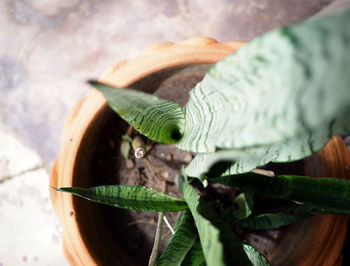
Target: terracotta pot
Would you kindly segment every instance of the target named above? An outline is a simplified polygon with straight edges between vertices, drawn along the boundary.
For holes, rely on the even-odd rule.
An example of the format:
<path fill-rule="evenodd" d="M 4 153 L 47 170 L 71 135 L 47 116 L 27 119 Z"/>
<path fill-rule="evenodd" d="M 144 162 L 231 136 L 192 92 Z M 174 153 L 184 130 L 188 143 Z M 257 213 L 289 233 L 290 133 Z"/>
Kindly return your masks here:
<path fill-rule="evenodd" d="M 201 79 L 210 65 L 241 47 L 243 43 L 236 42 L 220 43 L 212 39 L 199 37 L 177 44 L 166 42 L 154 45 L 146 49 L 140 56 L 133 60 L 120 62 L 103 74 L 99 80 L 120 87 L 130 87 L 152 93 L 169 80 L 174 84 L 181 83 L 185 87 L 192 86 Z M 118 242 L 118 236 L 124 230 L 116 231 L 116 227 L 123 227 L 123 223 L 113 225 L 110 221 L 109 215 L 104 206 L 64 193 L 59 193 L 50 189 L 51 199 L 55 210 L 60 220 L 63 230 L 63 248 L 68 261 L 73 265 L 137 265 L 142 263 L 135 254 L 130 254 L 123 247 L 123 243 Z M 105 133 L 106 126 L 111 120 L 120 126 L 120 131 L 125 130 L 125 125 L 107 105 L 102 95 L 96 90 L 92 90 L 89 95 L 82 99 L 71 111 L 66 121 L 62 135 L 60 152 L 51 172 L 50 185 L 57 187 L 64 187 L 71 186 L 88 187 L 104 184 L 113 184 L 113 180 L 96 175 L 94 167 L 98 162 L 96 155 L 96 150 Z M 346 234 L 347 222 L 346 216 L 336 215 L 323 215 L 314 217 L 290 227 L 270 258 L 275 265 L 334 265 L 339 261 Z M 333 176 L 350 178 L 349 168 L 350 162 L 350 157 L 345 145 L 339 137 L 332 139 L 324 149 L 309 159 L 305 160 L 305 171 L 307 175 L 320 177 L 327 176 Z M 119 211 L 114 214 L 118 221 Z"/>

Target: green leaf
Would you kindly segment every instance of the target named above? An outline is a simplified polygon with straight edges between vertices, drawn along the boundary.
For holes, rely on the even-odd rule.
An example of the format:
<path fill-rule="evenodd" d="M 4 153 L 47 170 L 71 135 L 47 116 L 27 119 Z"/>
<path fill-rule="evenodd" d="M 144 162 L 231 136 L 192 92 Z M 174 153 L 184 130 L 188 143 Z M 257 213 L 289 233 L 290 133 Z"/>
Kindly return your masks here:
<path fill-rule="evenodd" d="M 236 208 L 233 213 L 236 219 L 240 220 L 245 219 L 250 216 L 251 212 L 252 214 L 252 209 L 254 204 L 253 197 L 248 193 L 240 193 L 234 200 L 234 205 Z"/>
<path fill-rule="evenodd" d="M 184 197 L 188 205 L 196 224 L 205 259 L 208 266 L 233 265 L 251 265 L 246 255 L 245 254 L 241 243 L 228 224 L 225 223 L 215 212 L 209 205 L 209 204 L 200 197 L 191 185 L 182 180 L 181 185 Z"/>
<path fill-rule="evenodd" d="M 126 134 L 122 136 L 122 140 L 130 143 L 131 145 L 132 141 L 131 137 L 127 134 Z"/>
<path fill-rule="evenodd" d="M 205 260 L 203 252 L 200 241 L 198 238 L 194 244 L 187 254 L 182 263 L 181 266 L 205 266 Z"/>
<path fill-rule="evenodd" d="M 270 264 L 266 257 L 259 252 L 253 247 L 249 245 L 245 244 L 243 244 L 244 250 L 250 260 L 251 261 L 253 266 L 269 266 Z"/>
<path fill-rule="evenodd" d="M 208 177 L 213 177 L 224 176 L 239 173 L 244 173 L 256 168 L 257 165 L 263 165 L 273 158 L 268 155 L 273 153 L 264 152 L 265 157 L 263 155 L 259 157 L 260 153 L 255 154 L 237 150 L 221 150 L 214 153 L 207 153 L 197 154 L 190 164 L 185 168 L 185 172 L 187 176 L 192 177 L 197 177 L 202 180 Z M 263 149 L 260 150 L 263 152 Z"/>
<path fill-rule="evenodd" d="M 133 127 L 148 138 L 161 143 L 176 143 L 181 139 L 184 129 L 184 113 L 181 106 L 171 101 L 160 99 L 153 95 L 134 90 L 129 89 L 115 88 L 99 82 L 91 81 L 90 84 L 102 92 L 110 107 L 121 117 Z"/>
<path fill-rule="evenodd" d="M 193 246 L 197 239 L 197 234 L 196 230 L 194 226 L 194 222 L 190 211 L 185 211 L 183 215 L 179 217 L 179 221 L 175 229 L 175 233 L 171 236 L 167 247 L 159 259 L 156 265 L 167 265 L 171 266 L 180 265 L 184 259 L 186 255 Z"/>
<path fill-rule="evenodd" d="M 236 226 L 258 230 L 263 230 L 276 228 L 294 223 L 300 221 L 309 217 L 315 214 L 323 214 L 336 213 L 336 212 L 322 209 L 314 207 L 308 204 L 299 204 L 294 203 L 293 205 L 283 207 L 271 210 L 267 213 L 262 213 L 248 218 L 240 221 L 236 220 L 233 221 Z"/>
<path fill-rule="evenodd" d="M 127 141 L 123 140 L 120 146 L 120 150 L 123 157 L 127 160 L 128 158 L 131 146 L 129 141 Z"/>
<path fill-rule="evenodd" d="M 312 215 L 305 215 L 277 213 L 265 213 L 267 214 L 262 214 L 243 220 L 239 221 L 235 223 L 236 225 L 241 227 L 248 228 L 256 230 L 264 230 L 277 228 L 283 226 L 284 226 L 297 222 L 307 218 L 311 216 Z"/>
<path fill-rule="evenodd" d="M 210 179 L 213 182 L 220 183 L 232 187 L 238 187 L 245 191 L 260 194 L 268 197 L 275 198 L 286 199 L 308 204 L 319 209 L 325 213 L 329 213 L 350 214 L 350 180 L 337 178 L 314 178 L 302 176 L 284 175 L 276 175 L 273 177 L 251 173 L 242 174 Z"/>
<path fill-rule="evenodd" d="M 191 177 L 197 177 L 202 180 L 207 177 L 215 177 L 246 173 L 254 169 L 259 166 L 262 166 L 270 162 L 290 162 L 304 158 L 322 148 L 329 139 L 321 132 L 317 132 L 310 140 L 307 136 L 293 139 L 276 144 L 265 146 L 248 148 L 239 150 L 221 150 L 214 153 L 205 153 L 197 154 L 191 162 L 186 168 L 186 174 Z"/>
<path fill-rule="evenodd" d="M 181 211 L 187 209 L 188 207 L 185 201 L 177 197 L 166 194 L 153 189 L 139 186 L 115 185 L 111 185 L 107 186 L 100 186 L 87 189 L 75 187 L 52 188 L 58 191 L 71 193 L 89 200 L 92 201 L 120 208 L 138 210 L 161 212 L 172 212 Z"/>
<path fill-rule="evenodd" d="M 278 145 L 288 140 L 293 142 L 279 159 L 283 161 L 293 156 L 295 149 L 303 157 L 314 152 L 333 135 L 350 133 L 350 76 L 349 72 L 350 56 L 350 10 L 336 15 L 308 21 L 288 27 L 272 31 L 253 40 L 233 54 L 213 66 L 202 81 L 190 93 L 190 100 L 185 108 L 186 128 L 183 138 L 177 145 L 179 148 L 196 152 L 215 152 L 217 148 L 232 149 L 252 148 L 257 146 Z M 304 140 L 295 148 L 300 139 Z M 305 139 L 308 145 L 304 147 Z"/>
<path fill-rule="evenodd" d="M 287 140 L 280 143 L 270 145 L 265 148 L 258 150 L 258 156 L 263 157 L 267 157 L 264 164 L 260 164 L 256 166 L 261 166 L 265 164 L 270 161 L 275 162 L 290 162 L 302 159 L 320 150 L 328 141 L 332 135 L 331 132 L 319 130 L 311 135 L 306 134 L 298 136 L 292 139 Z M 253 152 L 255 148 L 251 148 L 251 152 Z M 268 154 L 264 156 L 264 152 L 268 152 Z"/>

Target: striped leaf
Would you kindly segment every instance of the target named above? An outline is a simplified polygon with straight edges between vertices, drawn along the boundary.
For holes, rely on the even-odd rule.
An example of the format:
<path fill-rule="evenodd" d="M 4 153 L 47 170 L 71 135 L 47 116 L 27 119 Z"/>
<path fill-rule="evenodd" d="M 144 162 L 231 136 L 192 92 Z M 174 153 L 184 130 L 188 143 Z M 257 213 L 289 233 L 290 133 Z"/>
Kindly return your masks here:
<path fill-rule="evenodd" d="M 248 228 L 256 230 L 263 230 L 276 228 L 294 223 L 300 221 L 309 217 L 315 214 L 323 214 L 338 213 L 336 212 L 322 209 L 314 207 L 308 204 L 299 204 L 294 203 L 293 205 L 283 207 L 272 210 L 268 213 L 264 213 L 254 216 L 252 216 L 246 219 L 238 221 L 239 220 L 234 220 L 234 224 L 241 227 Z"/>
<path fill-rule="evenodd" d="M 291 224 L 302 220 L 311 216 L 311 215 L 290 214 L 278 213 L 265 213 L 267 214 L 262 214 L 243 220 L 234 223 L 238 226 L 251 229 L 258 230 L 263 230 L 272 229 Z"/>
<path fill-rule="evenodd" d="M 93 81 L 89 83 L 102 92 L 110 107 L 122 118 L 142 134 L 155 141 L 163 143 L 177 143 L 182 136 L 184 128 L 184 113 L 181 106 L 171 101 L 160 99 L 153 95 L 134 90 L 118 88 L 113 87 L 97 82 Z"/>
<path fill-rule="evenodd" d="M 234 163 L 230 163 L 234 161 L 236 162 L 236 164 L 244 160 L 246 163 L 244 169 L 248 171 L 254 169 L 259 158 L 250 155 L 250 154 L 245 152 L 233 150 L 223 150 L 213 153 L 207 153 L 197 154 L 190 164 L 185 168 L 185 172 L 187 176 L 192 177 L 198 177 L 202 179 L 202 180 L 208 176 L 211 177 L 217 177 L 222 175 L 227 171 L 233 167 Z M 248 159 L 253 163 L 249 164 Z M 208 174 L 210 170 L 212 172 Z"/>
<path fill-rule="evenodd" d="M 70 193 L 92 201 L 120 208 L 137 210 L 161 212 L 172 212 L 181 211 L 187 209 L 188 207 L 186 203 L 183 199 L 163 193 L 153 189 L 139 186 L 115 185 L 110 185 L 108 186 L 100 186 L 87 189 L 75 187 L 52 188 L 58 191 Z"/>
<path fill-rule="evenodd" d="M 243 244 L 244 250 L 251 262 L 253 266 L 269 266 L 270 264 L 266 257 L 259 252 L 253 247 L 249 245 L 245 244 Z"/>
<path fill-rule="evenodd" d="M 182 266 L 205 266 L 205 260 L 203 252 L 200 241 L 197 237 L 197 239 L 195 243 L 186 255 L 181 265 Z"/>
<path fill-rule="evenodd" d="M 350 214 L 350 180 L 337 178 L 314 178 L 302 176 L 284 175 L 277 175 L 273 177 L 251 173 L 242 174 L 210 179 L 213 182 L 220 183 L 232 187 L 238 187 L 245 191 L 260 194 L 272 198 L 286 199 L 308 204 L 325 213 L 329 213 Z"/>
<path fill-rule="evenodd" d="M 183 215 L 179 217 L 179 221 L 175 229 L 175 233 L 170 238 L 167 247 L 159 259 L 156 265 L 160 266 L 161 265 L 171 266 L 180 265 L 183 261 L 186 255 L 193 246 L 198 238 L 196 230 L 194 226 L 194 222 L 190 211 L 185 211 Z"/>
<path fill-rule="evenodd" d="M 264 149 L 269 145 L 282 145 L 286 141 L 292 141 L 285 150 L 281 150 L 275 161 L 286 161 L 293 157 L 300 158 L 311 154 L 324 145 L 331 136 L 350 132 L 350 74 L 349 70 L 350 60 L 350 10 L 336 15 L 308 21 L 288 27 L 275 30 L 256 38 L 235 53 L 213 66 L 202 81 L 190 93 L 190 100 L 185 108 L 186 128 L 183 138 L 177 145 L 179 148 L 202 153 L 215 152 L 217 148 L 230 149 L 244 149 L 260 146 Z"/>
<path fill-rule="evenodd" d="M 259 166 L 262 166 L 270 162 L 290 162 L 304 158 L 321 149 L 328 142 L 328 137 L 322 132 L 318 132 L 313 135 L 311 139 L 307 136 L 284 141 L 281 143 L 264 146 L 233 150 L 222 150 L 212 153 L 203 153 L 197 154 L 190 164 L 186 167 L 186 174 L 191 177 L 197 177 L 202 180 L 207 177 L 212 177 L 225 176 L 249 172 Z"/>
<path fill-rule="evenodd" d="M 208 266 L 233 265 L 251 265 L 245 253 L 238 237 L 234 233 L 228 224 L 225 223 L 215 212 L 198 194 L 191 185 L 184 181 L 180 183 L 185 198 L 196 224 L 206 263 Z"/>

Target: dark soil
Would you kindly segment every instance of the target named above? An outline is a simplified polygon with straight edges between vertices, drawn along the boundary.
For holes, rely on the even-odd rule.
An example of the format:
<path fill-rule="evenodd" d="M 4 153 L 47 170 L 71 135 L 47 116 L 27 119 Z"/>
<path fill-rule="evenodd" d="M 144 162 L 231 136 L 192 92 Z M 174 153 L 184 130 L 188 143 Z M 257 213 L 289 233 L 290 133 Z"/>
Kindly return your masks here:
<path fill-rule="evenodd" d="M 166 184 L 166 190 L 168 194 L 183 197 L 179 192 L 177 182 L 179 173 L 182 165 L 187 164 L 192 160 L 193 155 L 188 152 L 179 150 L 172 145 L 168 145 L 158 144 L 148 141 L 144 138 L 149 150 L 144 158 L 136 159 L 131 148 L 128 160 L 121 156 L 119 149 L 121 140 L 117 140 L 115 135 L 107 137 L 108 140 L 100 146 L 102 159 L 99 163 L 101 171 L 112 178 L 106 183 L 110 183 L 113 178 L 118 184 L 137 185 L 144 186 L 156 189 L 163 192 Z M 128 253 L 138 258 L 146 264 L 152 248 L 159 213 L 128 210 L 120 210 L 106 206 L 109 213 L 107 220 L 109 225 L 114 225 L 119 242 Z M 275 248 L 287 227 L 283 227 L 275 230 L 254 230 L 232 227 L 244 242 L 253 246 L 266 256 L 269 256 Z M 207 200 L 210 201 L 212 206 L 217 209 L 217 202 L 220 202 L 220 207 L 224 209 L 232 208 L 233 199 L 241 192 L 239 189 L 233 189 L 217 184 L 211 184 L 205 191 L 204 195 Z M 274 170 L 276 174 L 281 173 L 287 174 L 293 172 L 294 174 L 302 172 L 302 162 L 297 162 L 292 164 L 270 164 L 264 168 Z M 259 196 L 255 196 L 255 201 L 254 212 L 260 213 L 265 210 L 269 210 L 280 207 L 281 201 L 268 199 Z M 168 227 L 164 223 L 161 251 L 165 248 L 171 233 Z M 166 216 L 172 226 L 173 226 L 177 217 L 178 213 L 167 213 Z M 114 122 L 110 120 L 109 127 L 114 127 Z M 114 176 L 109 172 L 114 168 Z"/>
<path fill-rule="evenodd" d="M 178 189 L 178 180 L 180 169 L 183 164 L 188 164 L 192 159 L 192 154 L 188 152 L 179 150 L 172 145 L 155 144 L 148 145 L 150 149 L 143 158 L 136 159 L 131 149 L 129 159 L 124 161 L 119 170 L 120 176 L 119 182 L 122 184 L 133 185 L 140 185 L 155 189 L 175 196 L 182 197 Z M 149 239 L 153 240 L 158 218 L 158 213 L 131 211 L 131 216 L 134 221 L 128 224 L 141 228 Z M 164 225 L 163 230 L 163 234 L 162 249 L 164 249 L 171 233 L 168 227 Z M 165 215 L 166 216 L 170 224 L 174 225 L 178 214 L 170 212 Z"/>

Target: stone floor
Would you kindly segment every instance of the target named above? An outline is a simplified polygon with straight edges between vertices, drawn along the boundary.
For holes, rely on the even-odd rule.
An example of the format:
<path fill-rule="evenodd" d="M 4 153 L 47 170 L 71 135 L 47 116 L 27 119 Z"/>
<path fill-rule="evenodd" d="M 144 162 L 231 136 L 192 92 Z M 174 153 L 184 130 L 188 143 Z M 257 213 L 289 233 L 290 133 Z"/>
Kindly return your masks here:
<path fill-rule="evenodd" d="M 146 47 L 156 42 L 165 41 L 179 42 L 194 36 L 209 36 L 222 41 L 237 40 L 246 41 L 273 28 L 307 18 L 318 12 L 325 13 L 333 9 L 343 8 L 350 1 L 342 0 L 333 2 L 329 0 L 312 1 L 294 0 L 285 1 L 269 0 L 217 0 L 213 1 L 173 0 L 127 1 L 71 0 L 5 0 L 0 2 L 0 219 L 0 266 L 23 265 L 67 265 L 61 247 L 61 232 L 59 224 L 50 204 L 48 189 L 48 172 L 58 151 L 61 132 L 66 114 L 82 96 L 86 95 L 90 88 L 85 84 L 87 79 L 98 77 L 104 70 L 120 60 L 135 57 Z"/>

